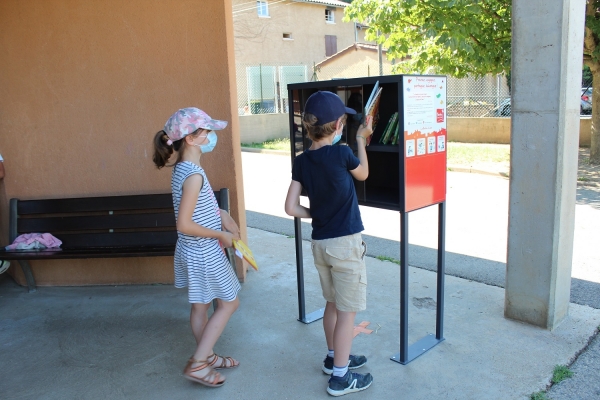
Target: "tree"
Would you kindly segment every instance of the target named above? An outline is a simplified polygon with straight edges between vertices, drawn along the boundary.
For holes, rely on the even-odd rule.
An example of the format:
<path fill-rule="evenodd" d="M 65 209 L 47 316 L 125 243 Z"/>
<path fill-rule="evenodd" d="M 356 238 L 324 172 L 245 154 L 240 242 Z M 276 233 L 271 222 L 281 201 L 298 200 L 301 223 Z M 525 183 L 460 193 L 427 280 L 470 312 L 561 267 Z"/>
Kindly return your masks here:
<path fill-rule="evenodd" d="M 436 72 L 459 77 L 484 75 L 488 73 L 502 73 L 510 70 L 511 54 L 511 0 L 485 0 L 476 2 L 472 0 L 354 0 L 345 12 L 345 19 L 367 22 L 369 29 L 367 33 L 370 40 L 379 40 L 388 50 L 388 57 L 404 60 L 396 66 L 398 72 L 427 73 L 434 67 Z M 377 38 L 376 33 L 378 29 L 382 34 Z"/>
<path fill-rule="evenodd" d="M 584 64 L 589 67 L 592 74 L 593 84 L 592 98 L 591 131 L 590 163 L 595 164 L 600 164 L 600 67 L 600 1 L 596 0 L 588 0 L 586 7 L 586 17 L 583 56 Z"/>
<path fill-rule="evenodd" d="M 388 49 L 388 57 L 404 61 L 396 64 L 396 73 L 429 73 L 434 72 L 458 77 L 471 76 L 479 77 L 489 73 L 496 74 L 510 72 L 511 56 L 511 18 L 512 0 L 354 0 L 345 11 L 345 19 L 365 22 L 369 25 L 368 40 L 376 40 Z M 600 105 L 600 0 L 587 0 L 584 50 L 584 64 L 589 66 L 594 79 L 592 104 Z M 591 153 L 590 162 L 600 165 L 600 107 L 596 106 L 592 111 Z M 378 30 L 382 35 L 376 36 Z"/>

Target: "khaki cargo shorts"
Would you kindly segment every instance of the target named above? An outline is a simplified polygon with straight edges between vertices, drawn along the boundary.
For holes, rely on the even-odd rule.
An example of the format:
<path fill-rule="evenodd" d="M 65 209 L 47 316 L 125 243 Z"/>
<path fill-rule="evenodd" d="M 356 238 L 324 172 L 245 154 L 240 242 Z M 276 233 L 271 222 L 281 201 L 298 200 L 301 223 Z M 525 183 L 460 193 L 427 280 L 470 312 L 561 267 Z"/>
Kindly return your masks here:
<path fill-rule="evenodd" d="M 337 310 L 348 312 L 358 312 L 366 309 L 366 288 L 367 284 L 366 267 L 364 259 L 367 248 L 360 233 L 336 238 L 317 240 L 312 240 L 311 246 L 315 265 L 318 271 L 324 298 L 329 302 L 335 302 Z"/>

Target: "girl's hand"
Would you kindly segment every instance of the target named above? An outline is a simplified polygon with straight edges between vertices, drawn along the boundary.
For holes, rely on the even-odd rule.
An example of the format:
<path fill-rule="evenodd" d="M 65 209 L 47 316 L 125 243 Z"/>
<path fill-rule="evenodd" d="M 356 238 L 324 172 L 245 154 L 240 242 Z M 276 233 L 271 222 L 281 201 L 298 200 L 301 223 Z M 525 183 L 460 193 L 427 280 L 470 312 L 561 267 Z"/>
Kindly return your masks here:
<path fill-rule="evenodd" d="M 234 239 L 240 239 L 240 231 L 238 226 L 231 216 L 224 210 L 221 209 L 220 211 L 222 222 L 222 229 L 232 234 Z"/>
<path fill-rule="evenodd" d="M 223 247 L 228 248 L 233 247 L 233 243 L 232 242 L 234 238 L 234 237 L 231 233 L 227 232 L 221 232 L 221 234 L 220 241 L 223 246 Z"/>
<path fill-rule="evenodd" d="M 357 138 L 362 137 L 366 143 L 367 138 L 371 136 L 373 132 L 372 128 L 373 116 L 368 116 L 366 121 L 366 125 L 361 124 L 357 132 Z M 357 142 L 359 141 L 358 139 Z"/>

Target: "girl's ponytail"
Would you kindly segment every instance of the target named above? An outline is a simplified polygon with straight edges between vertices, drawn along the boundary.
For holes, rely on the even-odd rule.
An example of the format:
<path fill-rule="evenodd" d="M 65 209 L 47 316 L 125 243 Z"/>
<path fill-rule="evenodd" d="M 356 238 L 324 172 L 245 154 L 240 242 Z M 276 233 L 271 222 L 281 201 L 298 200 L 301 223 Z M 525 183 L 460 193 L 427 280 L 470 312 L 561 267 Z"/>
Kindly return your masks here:
<path fill-rule="evenodd" d="M 167 142 L 169 139 L 165 131 L 161 130 L 162 131 L 157 132 L 154 138 L 153 142 L 154 146 L 154 150 L 153 161 L 158 169 L 159 169 L 165 166 L 173 153 L 174 149 L 172 144 L 168 144 Z"/>

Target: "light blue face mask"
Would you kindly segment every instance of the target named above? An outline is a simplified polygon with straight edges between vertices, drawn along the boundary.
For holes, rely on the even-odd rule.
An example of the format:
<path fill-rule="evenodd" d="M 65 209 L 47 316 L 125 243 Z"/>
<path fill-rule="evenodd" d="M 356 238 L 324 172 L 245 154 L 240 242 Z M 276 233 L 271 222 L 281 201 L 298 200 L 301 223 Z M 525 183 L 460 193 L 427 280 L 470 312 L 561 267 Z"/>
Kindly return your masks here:
<path fill-rule="evenodd" d="M 335 135 L 333 141 L 332 140 L 332 145 L 335 145 L 341 139 L 342 135 L 342 133 Z M 340 132 L 343 132 L 343 123 L 341 126 Z"/>
<path fill-rule="evenodd" d="M 197 145 L 200 149 L 202 153 L 208 153 L 212 151 L 215 147 L 217 143 L 217 136 L 215 132 L 214 131 L 210 131 L 207 135 L 207 140 L 208 138 L 209 143 L 202 145 Z"/>

